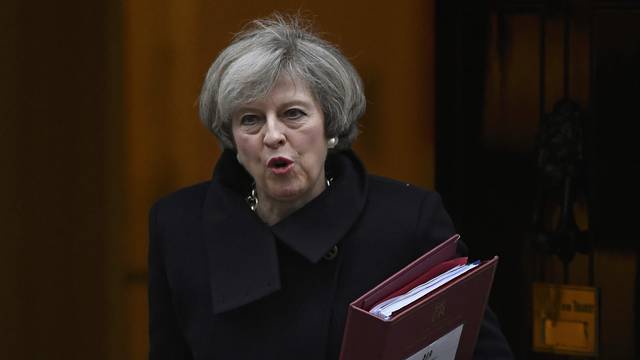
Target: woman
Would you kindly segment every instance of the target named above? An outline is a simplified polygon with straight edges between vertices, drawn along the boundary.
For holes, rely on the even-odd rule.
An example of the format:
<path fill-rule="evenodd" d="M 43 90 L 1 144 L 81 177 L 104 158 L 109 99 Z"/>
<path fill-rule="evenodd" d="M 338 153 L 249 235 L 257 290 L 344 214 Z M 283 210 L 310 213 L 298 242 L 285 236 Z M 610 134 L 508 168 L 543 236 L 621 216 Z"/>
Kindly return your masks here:
<path fill-rule="evenodd" d="M 200 116 L 207 127 L 218 137 L 224 149 L 210 181 L 180 190 L 158 201 L 150 211 L 149 283 L 151 359 L 338 359 L 348 303 L 454 233 L 454 228 L 437 194 L 389 179 L 369 175 L 350 147 L 357 134 L 357 121 L 366 109 L 362 83 L 355 69 L 336 48 L 308 31 L 297 19 L 278 17 L 255 21 L 218 56 L 206 76 L 200 99 Z M 510 352 L 494 318 L 487 311 L 476 350 L 478 358 L 510 358 Z"/>

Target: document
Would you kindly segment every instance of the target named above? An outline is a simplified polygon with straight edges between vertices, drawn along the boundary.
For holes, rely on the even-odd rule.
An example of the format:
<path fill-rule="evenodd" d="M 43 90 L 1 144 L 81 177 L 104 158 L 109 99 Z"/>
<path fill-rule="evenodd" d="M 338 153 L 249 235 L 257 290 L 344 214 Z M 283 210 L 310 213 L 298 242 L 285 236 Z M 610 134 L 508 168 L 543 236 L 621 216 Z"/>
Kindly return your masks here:
<path fill-rule="evenodd" d="M 443 273 L 417 286 L 405 293 L 391 298 L 376 305 L 369 312 L 385 320 L 389 320 L 394 313 L 422 298 L 434 290 L 479 265 L 480 261 L 476 261 L 470 264 L 458 265 Z"/>
<path fill-rule="evenodd" d="M 463 329 L 463 325 L 460 325 L 448 333 L 419 351 L 404 360 L 454 360 L 456 355 L 461 335 Z"/>
<path fill-rule="evenodd" d="M 458 257 L 435 265 L 423 273 L 412 281 L 409 282 L 401 288 L 393 292 L 385 297 L 381 302 L 406 293 L 412 289 L 425 282 L 457 266 L 467 264 L 468 258 L 466 257 Z"/>

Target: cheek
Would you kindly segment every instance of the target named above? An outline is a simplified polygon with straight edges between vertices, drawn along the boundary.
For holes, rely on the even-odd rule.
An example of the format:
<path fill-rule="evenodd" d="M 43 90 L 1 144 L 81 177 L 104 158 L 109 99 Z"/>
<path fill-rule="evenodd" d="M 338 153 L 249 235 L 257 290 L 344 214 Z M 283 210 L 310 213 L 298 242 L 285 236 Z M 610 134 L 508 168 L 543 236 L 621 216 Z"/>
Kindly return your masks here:
<path fill-rule="evenodd" d="M 234 135 L 234 140 L 236 148 L 238 160 L 242 163 L 248 159 L 254 151 L 252 150 L 253 148 L 251 141 L 251 139 L 245 136 L 239 135 Z"/>
<path fill-rule="evenodd" d="M 306 129 L 301 135 L 299 144 L 307 149 L 307 150 L 316 152 L 323 149 L 326 150 L 327 139 L 326 139 L 323 128 L 322 126 L 316 126 L 315 128 Z"/>
<path fill-rule="evenodd" d="M 260 168 L 258 165 L 260 162 L 257 156 L 257 152 L 254 146 L 252 146 L 252 142 L 245 139 L 244 140 L 240 137 L 235 137 L 236 147 L 236 157 L 239 163 L 254 179 L 260 176 Z"/>
<path fill-rule="evenodd" d="M 308 134 L 308 136 L 305 136 L 302 143 L 305 148 L 304 152 L 306 153 L 307 165 L 308 166 L 313 169 L 323 167 L 326 156 L 328 150 L 327 145 L 327 141 L 324 136 L 324 133 L 320 131 L 317 131 L 312 134 Z"/>

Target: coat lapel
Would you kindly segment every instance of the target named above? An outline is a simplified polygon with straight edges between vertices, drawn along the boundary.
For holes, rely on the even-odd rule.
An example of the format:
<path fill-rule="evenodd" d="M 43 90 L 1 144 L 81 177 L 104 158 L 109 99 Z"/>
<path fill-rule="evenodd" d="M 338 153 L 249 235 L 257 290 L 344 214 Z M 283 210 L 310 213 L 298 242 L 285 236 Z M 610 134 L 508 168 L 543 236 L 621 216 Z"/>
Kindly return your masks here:
<path fill-rule="evenodd" d="M 366 176 L 363 166 L 351 151 L 328 155 L 326 166 L 327 175 L 334 178 L 332 185 L 315 199 L 273 227 L 266 226 L 250 209 L 245 200 L 252 183 L 251 177 L 237 161 L 234 153 L 226 149 L 220 157 L 203 206 L 203 226 L 207 253 L 213 312 L 219 314 L 255 301 L 279 290 L 281 286 L 276 240 L 280 241 L 312 263 L 316 263 L 343 238 L 358 218 L 364 206 L 366 198 Z"/>
<path fill-rule="evenodd" d="M 205 200 L 203 211 L 203 222 L 206 248 L 208 253 L 208 263 L 213 309 L 215 315 L 255 301 L 280 289 L 280 279 L 275 240 L 270 230 L 248 207 L 242 195 L 241 188 L 250 189 L 251 178 L 237 162 L 233 153 L 225 150 L 217 164 L 213 179 Z"/>
<path fill-rule="evenodd" d="M 272 230 L 278 239 L 311 262 L 316 263 L 336 245 L 342 239 L 357 220 L 364 206 L 366 197 L 366 179 L 363 166 L 351 151 L 332 155 L 328 157 L 326 167 L 327 176 L 334 179 L 330 187 L 306 205 L 279 223 L 273 226 Z"/>

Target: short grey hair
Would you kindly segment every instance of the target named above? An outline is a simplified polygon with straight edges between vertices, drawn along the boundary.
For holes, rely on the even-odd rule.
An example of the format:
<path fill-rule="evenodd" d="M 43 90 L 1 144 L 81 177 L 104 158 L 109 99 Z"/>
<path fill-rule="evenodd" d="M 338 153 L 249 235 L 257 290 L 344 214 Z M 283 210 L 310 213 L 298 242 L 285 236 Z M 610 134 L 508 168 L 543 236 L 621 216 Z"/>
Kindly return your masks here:
<path fill-rule="evenodd" d="M 267 95 L 281 75 L 285 74 L 306 84 L 320 105 L 325 119 L 325 134 L 328 138 L 339 137 L 337 149 L 349 148 L 358 133 L 357 121 L 364 113 L 366 102 L 361 78 L 353 66 L 337 48 L 311 31 L 308 22 L 296 16 L 286 16 L 275 14 L 268 18 L 253 21 L 241 32 L 236 35 L 230 45 L 221 52 L 208 70 L 199 98 L 199 111 L 201 120 L 217 137 L 224 148 L 235 149 L 231 127 L 231 116 L 243 104 L 257 100 Z"/>

